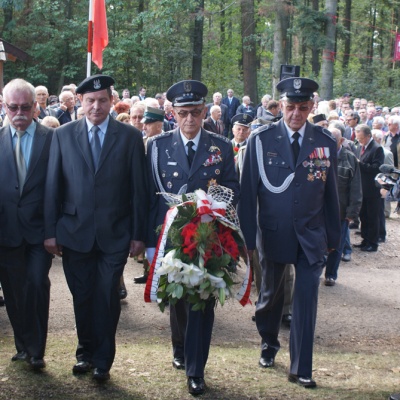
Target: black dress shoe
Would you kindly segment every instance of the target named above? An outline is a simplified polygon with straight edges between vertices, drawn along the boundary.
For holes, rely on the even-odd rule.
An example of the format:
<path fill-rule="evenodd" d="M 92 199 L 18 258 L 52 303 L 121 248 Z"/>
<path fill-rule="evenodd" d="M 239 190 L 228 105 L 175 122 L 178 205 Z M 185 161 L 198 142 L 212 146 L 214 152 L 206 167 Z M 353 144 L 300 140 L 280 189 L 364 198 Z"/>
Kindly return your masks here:
<path fill-rule="evenodd" d="M 303 377 L 292 374 L 289 374 L 288 378 L 289 382 L 295 383 L 305 388 L 314 388 L 317 386 L 315 381 L 312 379 L 308 377 Z"/>
<path fill-rule="evenodd" d="M 88 372 L 92 369 L 92 365 L 90 362 L 81 360 L 82 361 L 79 361 L 74 365 L 72 370 L 74 374 L 83 374 Z"/>
<path fill-rule="evenodd" d="M 11 359 L 13 361 L 27 361 L 28 359 L 28 354 L 24 351 L 19 351 L 21 352 L 17 352 Z"/>
<path fill-rule="evenodd" d="M 3 296 L 0 296 L 0 307 L 5 305 L 5 302 Z"/>
<path fill-rule="evenodd" d="M 389 400 L 400 400 L 400 393 L 393 393 L 395 394 L 391 394 L 388 399 Z"/>
<path fill-rule="evenodd" d="M 188 377 L 187 384 L 189 393 L 193 395 L 200 395 L 204 393 L 205 387 L 205 383 L 204 378 L 196 377 Z"/>
<path fill-rule="evenodd" d="M 148 275 L 141 275 L 143 276 L 135 277 L 134 278 L 134 283 L 139 284 L 144 284 L 148 281 L 147 280 Z"/>
<path fill-rule="evenodd" d="M 292 319 L 292 315 L 290 314 L 284 314 L 282 317 L 282 323 L 286 326 L 290 328 Z"/>
<path fill-rule="evenodd" d="M 274 366 L 274 358 L 272 357 L 261 357 L 259 361 L 259 366 L 263 368 L 270 368 Z"/>
<path fill-rule="evenodd" d="M 173 367 L 176 369 L 181 370 L 185 369 L 185 364 L 184 359 L 179 357 L 175 357 L 172 362 Z"/>
<path fill-rule="evenodd" d="M 349 229 L 358 229 L 359 225 L 358 223 L 352 222 L 349 224 Z"/>
<path fill-rule="evenodd" d="M 119 296 L 120 300 L 122 300 L 126 298 L 128 293 L 127 292 L 126 287 L 124 286 L 120 286 L 119 289 Z"/>
<path fill-rule="evenodd" d="M 354 244 L 353 247 L 358 248 L 362 248 L 368 246 L 368 242 L 365 240 L 362 241 L 362 242 L 358 244 Z"/>
<path fill-rule="evenodd" d="M 29 365 L 35 370 L 40 370 L 45 368 L 46 366 L 45 361 L 41 358 L 31 357 L 28 362 L 29 362 Z"/>
<path fill-rule="evenodd" d="M 93 379 L 94 379 L 99 382 L 103 382 L 106 381 L 110 379 L 110 375 L 109 371 L 98 368 L 95 368 L 93 372 Z"/>
<path fill-rule="evenodd" d="M 378 249 L 378 247 L 373 245 L 369 245 L 364 247 L 363 248 L 362 246 L 360 250 L 366 252 L 376 252 Z"/>

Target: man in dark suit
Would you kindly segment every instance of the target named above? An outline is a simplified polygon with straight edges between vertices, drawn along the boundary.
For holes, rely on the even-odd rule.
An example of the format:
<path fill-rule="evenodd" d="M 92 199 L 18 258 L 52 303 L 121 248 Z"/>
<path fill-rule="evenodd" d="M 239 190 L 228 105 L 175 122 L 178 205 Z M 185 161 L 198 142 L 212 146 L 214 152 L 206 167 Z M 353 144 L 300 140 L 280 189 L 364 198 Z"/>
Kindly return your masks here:
<path fill-rule="evenodd" d="M 289 381 L 308 388 L 315 387 L 316 383 L 312 378 L 312 356 L 317 307 L 319 281 L 324 265 L 324 256 L 327 250 L 337 248 L 340 242 L 340 220 L 337 187 L 337 156 L 335 139 L 324 128 L 308 123 L 307 118 L 313 106 L 313 93 L 319 87 L 315 81 L 303 78 L 288 78 L 278 83 L 277 89 L 283 93 L 280 105 L 284 116 L 280 121 L 258 129 L 249 137 L 241 180 L 241 198 L 239 202 L 239 217 L 250 257 L 256 246 L 257 229 L 259 225 L 261 237 L 257 240 L 262 272 L 262 281 L 256 309 L 256 325 L 262 339 L 260 365 L 264 368 L 272 367 L 280 345 L 278 337 L 283 310 L 285 264 L 295 264 L 296 271 L 290 339 L 290 362 Z"/>
<path fill-rule="evenodd" d="M 51 265 L 51 255 L 47 253 L 43 245 L 44 235 L 44 222 L 43 213 L 44 191 L 52 130 L 34 122 L 33 117 L 36 109 L 35 90 L 31 84 L 21 79 L 14 79 L 6 85 L 3 92 L 10 125 L 0 129 L 0 280 L 6 300 L 6 307 L 13 329 L 17 353 L 12 357 L 12 361 L 27 360 L 33 368 L 39 370 L 45 367 L 44 357 L 46 344 L 49 311 L 50 289 L 50 281 L 48 275 Z"/>
<path fill-rule="evenodd" d="M 228 123 L 228 107 L 222 103 L 222 94 L 218 92 L 217 92 L 213 94 L 213 103 L 208 103 L 206 106 L 207 110 L 206 117 L 210 117 L 211 115 L 211 107 L 215 105 L 220 107 L 221 111 L 221 115 L 219 118 L 222 123 L 224 128 Z"/>
<path fill-rule="evenodd" d="M 347 110 L 345 114 L 346 126 L 345 131 L 343 137 L 354 142 L 356 138 L 355 129 L 358 124 L 360 120 L 360 118 L 357 112 L 351 110 Z"/>
<path fill-rule="evenodd" d="M 237 114 L 242 114 L 242 113 L 250 115 L 253 119 L 254 119 L 256 115 L 256 111 L 254 107 L 252 106 L 251 105 L 251 101 L 249 96 L 243 96 L 242 100 L 242 104 L 237 108 L 236 113 Z"/>
<path fill-rule="evenodd" d="M 68 90 L 62 92 L 59 96 L 60 101 L 60 105 L 56 112 L 56 117 L 59 121 L 61 126 L 69 122 L 77 120 L 77 111 L 78 107 L 75 104 L 75 98 L 74 93 Z"/>
<path fill-rule="evenodd" d="M 218 184 L 232 189 L 236 202 L 239 194 L 239 184 L 235 175 L 232 144 L 224 136 L 204 131 L 201 126 L 207 110 L 204 105 L 207 88 L 201 82 L 189 80 L 176 83 L 167 91 L 167 99 L 172 102 L 174 114 L 179 128 L 154 137 L 148 141 L 147 154 L 148 173 L 154 178 L 150 180 L 150 215 L 149 234 L 147 254 L 149 261 L 153 258 L 154 250 L 158 240 L 156 230 L 163 222 L 168 208 L 168 197 L 156 193 L 172 193 L 176 194 L 191 193 L 198 189 L 207 190 L 209 185 Z M 210 299 L 204 311 L 194 311 L 188 302 L 181 300 L 174 306 L 170 306 L 170 317 L 173 351 L 173 366 L 178 369 L 186 369 L 188 387 L 189 393 L 196 395 L 204 392 L 204 370 L 208 356 L 214 318 L 215 301 Z"/>
<path fill-rule="evenodd" d="M 222 99 L 222 104 L 226 105 L 228 108 L 228 115 L 227 122 L 225 126 L 225 131 L 224 135 L 228 138 L 228 134 L 232 127 L 231 121 L 233 117 L 236 113 L 237 108 L 240 106 L 240 100 L 236 97 L 234 97 L 234 92 L 232 89 L 228 89 L 227 92 L 227 96 Z"/>
<path fill-rule="evenodd" d="M 203 125 L 204 129 L 210 132 L 212 132 L 223 135 L 224 133 L 224 125 L 221 119 L 222 112 L 221 111 L 221 107 L 217 105 L 213 105 L 210 109 L 210 116 L 204 120 L 204 124 Z"/>
<path fill-rule="evenodd" d="M 84 118 L 61 127 L 55 132 L 51 147 L 45 199 L 46 249 L 53 254 L 62 255 L 65 275 L 73 300 L 79 345 L 76 353 L 77 361 L 73 368 L 73 373 L 87 373 L 94 367 L 93 378 L 100 382 L 110 378 L 109 372 L 115 356 L 115 336 L 121 308 L 118 290 L 120 280 L 128 255 L 136 256 L 144 250 L 147 202 L 148 202 L 143 139 L 141 133 L 135 127 L 118 122 L 109 116 L 112 103 L 111 87 L 115 80 L 106 75 L 95 75 L 84 80 L 76 89 L 86 114 Z"/>
<path fill-rule="evenodd" d="M 378 248 L 379 230 L 379 214 L 381 199 L 380 190 L 375 183 L 375 177 L 380 172 L 379 168 L 384 162 L 384 152 L 382 146 L 373 140 L 370 128 L 365 124 L 361 124 L 356 127 L 356 138 L 359 143 L 359 147 L 357 148 L 356 155 L 359 160 L 359 164 L 361 175 L 362 188 L 363 196 L 360 214 L 362 243 L 353 246 L 359 247 L 361 251 L 368 252 L 376 252 Z"/>

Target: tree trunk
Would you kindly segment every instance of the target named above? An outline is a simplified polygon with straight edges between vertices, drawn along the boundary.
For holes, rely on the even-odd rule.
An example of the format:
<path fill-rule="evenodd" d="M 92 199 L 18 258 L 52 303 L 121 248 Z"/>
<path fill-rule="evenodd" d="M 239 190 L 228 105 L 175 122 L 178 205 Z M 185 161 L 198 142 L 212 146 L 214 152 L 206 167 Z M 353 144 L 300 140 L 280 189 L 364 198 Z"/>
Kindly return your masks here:
<path fill-rule="evenodd" d="M 323 52 L 322 67 L 322 74 L 320 88 L 320 98 L 328 100 L 333 98 L 333 81 L 334 59 L 334 52 L 336 32 L 336 19 L 335 19 L 337 11 L 337 0 L 326 0 L 326 9 L 327 15 L 326 32 L 327 42 L 326 47 Z"/>
<path fill-rule="evenodd" d="M 254 7 L 254 0 L 241 0 L 241 22 L 242 44 L 243 72 L 244 90 L 244 94 L 249 96 L 254 105 L 258 104 L 257 76 L 257 64 L 256 49 L 255 30 Z"/>
<path fill-rule="evenodd" d="M 287 64 L 288 60 L 287 37 L 287 32 L 289 27 L 290 21 L 290 9 L 288 3 L 282 0 L 278 0 L 276 4 L 277 8 L 276 10 L 275 27 L 274 35 L 273 66 L 272 93 L 273 97 L 276 98 L 275 94 L 276 86 L 280 79 L 280 72 L 282 64 Z"/>
<path fill-rule="evenodd" d="M 342 67 L 345 72 L 346 76 L 347 75 L 346 71 L 348 67 L 349 63 L 351 48 L 351 14 L 352 0 L 345 0 L 345 4 L 344 17 L 343 25 L 345 28 L 349 33 L 349 34 L 345 36 L 344 47 L 344 54 L 343 58 Z"/>
<path fill-rule="evenodd" d="M 195 17 L 193 35 L 193 47 L 192 70 L 192 79 L 196 80 L 201 81 L 202 69 L 202 62 L 203 40 L 203 35 L 204 13 L 204 0 L 198 0 L 195 12 Z"/>
<path fill-rule="evenodd" d="M 317 46 L 313 46 L 312 49 L 312 71 L 314 75 L 318 76 L 320 71 L 321 66 L 320 61 L 320 50 Z M 317 0 L 312 0 L 312 7 L 314 11 L 319 11 L 319 1 Z"/>

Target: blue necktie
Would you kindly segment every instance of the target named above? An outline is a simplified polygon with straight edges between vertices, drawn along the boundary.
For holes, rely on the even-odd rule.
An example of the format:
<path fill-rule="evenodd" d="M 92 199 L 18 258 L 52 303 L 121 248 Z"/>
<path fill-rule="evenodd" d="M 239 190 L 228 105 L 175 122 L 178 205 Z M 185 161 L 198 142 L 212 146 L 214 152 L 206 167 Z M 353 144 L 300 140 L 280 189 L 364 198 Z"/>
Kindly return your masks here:
<path fill-rule="evenodd" d="M 93 126 L 91 131 L 92 135 L 90 143 L 91 149 L 94 168 L 96 171 L 97 169 L 101 151 L 101 146 L 100 139 L 98 133 L 100 129 L 98 126 Z"/>

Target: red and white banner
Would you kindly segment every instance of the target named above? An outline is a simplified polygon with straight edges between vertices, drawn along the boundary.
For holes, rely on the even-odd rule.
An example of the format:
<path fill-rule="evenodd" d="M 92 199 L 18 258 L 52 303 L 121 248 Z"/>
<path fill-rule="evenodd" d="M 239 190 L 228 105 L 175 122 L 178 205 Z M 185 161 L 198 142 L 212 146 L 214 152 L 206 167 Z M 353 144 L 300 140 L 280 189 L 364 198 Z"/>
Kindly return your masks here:
<path fill-rule="evenodd" d="M 396 61 L 400 61 L 400 33 L 396 33 L 395 42 L 394 51 L 394 55 L 393 60 Z"/>

